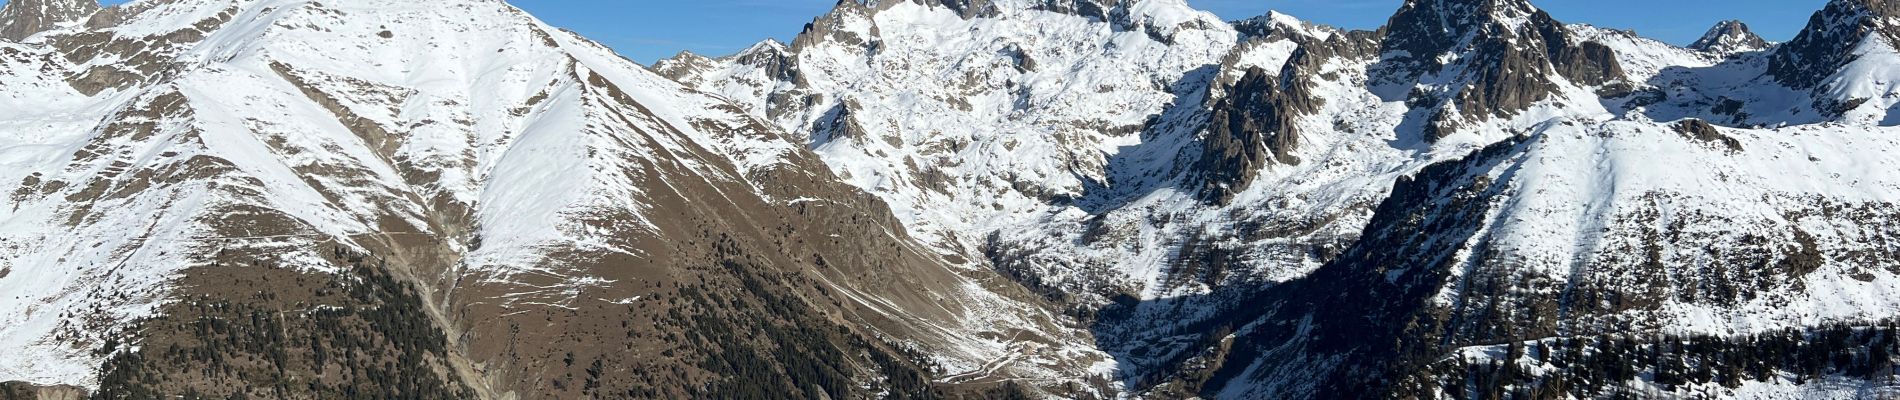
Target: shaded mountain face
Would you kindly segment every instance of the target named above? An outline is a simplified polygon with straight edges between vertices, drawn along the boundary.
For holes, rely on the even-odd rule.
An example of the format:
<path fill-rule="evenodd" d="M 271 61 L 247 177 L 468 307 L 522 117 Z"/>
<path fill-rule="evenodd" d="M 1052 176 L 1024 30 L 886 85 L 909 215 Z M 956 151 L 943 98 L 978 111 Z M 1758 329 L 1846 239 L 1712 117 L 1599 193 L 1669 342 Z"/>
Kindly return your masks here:
<path fill-rule="evenodd" d="M 0 8 L 0 39 L 18 41 L 34 34 L 54 28 L 60 25 L 82 21 L 101 9 L 98 2 L 93 0 L 21 0 L 8 2 L 5 6 Z"/>
<path fill-rule="evenodd" d="M 1744 22 L 1734 20 L 1720 22 L 1688 47 L 1696 50 L 1721 54 L 1730 54 L 1768 49 L 1771 44 L 1750 30 Z"/>
<path fill-rule="evenodd" d="M 1890 48 L 1900 42 L 1900 28 L 1895 27 L 1894 17 L 1900 16 L 1900 4 L 1884 0 L 1835 0 L 1829 2 L 1824 9 L 1813 15 L 1805 29 L 1792 40 L 1778 48 L 1770 60 L 1769 74 L 1778 82 L 1791 87 L 1806 89 L 1814 88 L 1859 57 L 1858 52 L 1865 46 L 1882 46 Z"/>

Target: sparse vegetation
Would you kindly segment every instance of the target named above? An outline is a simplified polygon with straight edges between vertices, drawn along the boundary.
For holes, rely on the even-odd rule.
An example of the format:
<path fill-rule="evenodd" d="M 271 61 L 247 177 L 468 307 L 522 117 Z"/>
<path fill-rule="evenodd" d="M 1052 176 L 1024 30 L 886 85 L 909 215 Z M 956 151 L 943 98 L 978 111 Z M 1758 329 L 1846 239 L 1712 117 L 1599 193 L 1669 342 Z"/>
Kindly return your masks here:
<path fill-rule="evenodd" d="M 1900 320 L 1888 320 L 1874 324 L 1836 324 L 1810 329 L 1790 329 L 1737 337 L 1661 335 L 1610 335 L 1574 338 L 1557 338 L 1525 343 L 1508 343 L 1502 359 L 1475 359 L 1457 356 L 1427 368 L 1420 376 L 1437 383 L 1429 387 L 1412 387 L 1413 391 L 1441 390 L 1455 398 L 1484 399 L 1651 398 L 1658 393 L 1712 385 L 1733 389 L 1745 382 L 1781 382 L 1799 385 L 1835 377 L 1889 384 L 1900 380 L 1895 361 L 1900 355 Z M 1641 381 L 1655 386 L 1632 384 Z"/>
<path fill-rule="evenodd" d="M 418 294 L 409 283 L 395 279 L 379 259 L 337 247 L 332 253 L 338 263 L 348 266 L 343 273 L 327 276 L 271 266 L 206 267 L 191 274 L 199 279 L 224 280 L 217 284 L 192 286 L 197 293 L 167 307 L 165 316 L 139 322 L 143 347 L 117 353 L 106 361 L 95 399 L 213 399 L 246 398 L 301 399 L 455 399 L 471 397 L 469 391 L 448 374 L 446 339 L 431 323 Z"/>

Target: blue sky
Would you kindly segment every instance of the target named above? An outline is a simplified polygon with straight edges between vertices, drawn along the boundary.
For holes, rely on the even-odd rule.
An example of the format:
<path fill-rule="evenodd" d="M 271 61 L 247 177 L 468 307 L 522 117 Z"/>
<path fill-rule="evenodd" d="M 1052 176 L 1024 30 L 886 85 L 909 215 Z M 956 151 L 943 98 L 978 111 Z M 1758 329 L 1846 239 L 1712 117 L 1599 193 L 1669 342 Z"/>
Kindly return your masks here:
<path fill-rule="evenodd" d="M 730 54 L 766 37 L 788 40 L 813 18 L 828 10 L 836 0 L 509 0 L 554 25 L 572 29 L 611 46 L 636 61 L 648 63 L 685 49 L 708 55 Z M 1789 40 L 1827 0 L 1543 0 L 1535 2 L 1561 21 L 1637 30 L 1640 34 L 1678 44 L 1691 42 L 1720 20 L 1742 19 L 1769 40 Z M 1345 27 L 1371 29 L 1383 24 L 1404 0 L 1188 0 L 1191 5 L 1213 12 L 1226 19 L 1238 19 L 1263 14 L 1273 8 L 1307 20 Z"/>
<path fill-rule="evenodd" d="M 709 55 L 730 54 L 768 37 L 788 41 L 809 21 L 828 10 L 837 0 L 508 0 L 554 25 L 574 30 L 613 47 L 636 61 L 647 63 L 687 50 Z M 1741 19 L 1769 40 L 1788 41 L 1827 0 L 1533 0 L 1561 21 L 1635 30 L 1642 35 L 1678 44 L 1690 43 L 1717 22 L 1729 19 Z M 1308 20 L 1347 28 L 1370 29 L 1382 25 L 1404 0 L 1187 0 L 1193 5 L 1231 20 L 1264 14 L 1269 10 L 1278 10 Z M 125 0 L 106 0 L 107 5 Z"/>

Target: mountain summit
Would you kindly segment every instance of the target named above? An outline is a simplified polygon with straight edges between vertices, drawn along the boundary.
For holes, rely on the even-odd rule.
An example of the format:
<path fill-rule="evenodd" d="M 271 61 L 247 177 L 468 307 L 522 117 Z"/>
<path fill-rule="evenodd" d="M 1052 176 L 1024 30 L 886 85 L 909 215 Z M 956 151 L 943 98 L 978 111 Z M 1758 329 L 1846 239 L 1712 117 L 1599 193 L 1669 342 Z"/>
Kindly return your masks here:
<path fill-rule="evenodd" d="M 1730 54 L 1767 49 L 1771 44 L 1750 30 L 1746 24 L 1737 20 L 1730 20 L 1720 22 L 1688 47 L 1692 49 L 1720 54 Z"/>
<path fill-rule="evenodd" d="M 1400 56 L 1429 58 L 1451 51 L 1458 45 L 1476 35 L 1495 37 L 1505 35 L 1521 35 L 1526 32 L 1518 30 L 1528 24 L 1537 23 L 1548 24 L 1548 17 L 1533 21 L 1542 11 L 1524 0 L 1407 0 L 1383 28 L 1386 32 L 1385 45 L 1387 50 L 1406 52 Z M 1533 29 L 1543 29 L 1549 26 L 1529 26 Z"/>
<path fill-rule="evenodd" d="M 1382 49 L 1389 65 L 1381 68 L 1394 83 L 1421 81 L 1432 86 L 1412 93 L 1413 101 L 1438 106 L 1426 129 L 1426 139 L 1435 140 L 1451 134 L 1461 126 L 1474 121 L 1499 116 L 1512 116 L 1559 93 L 1562 85 L 1594 86 L 1624 79 L 1623 72 L 1613 51 L 1600 43 L 1579 40 L 1568 28 L 1525 0 L 1408 0 L 1385 26 Z"/>

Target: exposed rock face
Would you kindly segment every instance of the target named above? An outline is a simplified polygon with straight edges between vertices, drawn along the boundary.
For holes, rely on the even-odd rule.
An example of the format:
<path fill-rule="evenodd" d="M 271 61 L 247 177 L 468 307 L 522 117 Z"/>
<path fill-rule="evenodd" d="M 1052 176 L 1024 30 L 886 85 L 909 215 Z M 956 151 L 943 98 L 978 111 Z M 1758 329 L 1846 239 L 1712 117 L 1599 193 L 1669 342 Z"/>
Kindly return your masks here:
<path fill-rule="evenodd" d="M 1296 119 L 1312 114 L 1325 104 L 1325 100 L 1314 92 L 1315 81 L 1320 78 L 1322 64 L 1338 57 L 1351 57 L 1333 52 L 1333 48 L 1342 47 L 1342 42 L 1321 42 L 1310 37 L 1293 52 L 1280 72 L 1270 72 L 1260 68 L 1249 68 L 1239 80 L 1224 91 L 1225 95 L 1212 106 L 1211 122 L 1203 140 L 1204 148 L 1200 159 L 1194 166 L 1202 199 L 1221 204 L 1231 201 L 1233 196 L 1251 185 L 1256 175 L 1271 164 L 1296 165 L 1302 161 L 1292 154 L 1300 148 L 1300 133 Z"/>
<path fill-rule="evenodd" d="M 1461 123 L 1498 116 L 1511 116 L 1557 93 L 1559 78 L 1576 85 L 1594 86 L 1624 79 L 1624 74 L 1612 50 L 1596 42 L 1577 42 L 1566 26 L 1524 0 L 1409 0 L 1386 25 L 1382 50 L 1389 59 L 1382 71 L 1389 79 L 1404 82 L 1445 73 L 1453 74 L 1451 86 L 1413 92 L 1413 103 L 1433 105 L 1438 108 L 1427 134 L 1429 140 L 1451 135 Z M 1450 65 L 1438 61 L 1447 53 L 1457 55 Z"/>
<path fill-rule="evenodd" d="M 1743 151 L 1742 144 L 1737 140 L 1725 135 L 1715 126 L 1703 120 L 1697 119 L 1686 119 L 1674 125 L 1675 131 L 1686 138 L 1713 145 L 1720 146 L 1731 151 Z"/>
<path fill-rule="evenodd" d="M 1228 90 L 1229 95 L 1214 106 L 1213 120 L 1204 143 L 1205 148 L 1196 168 L 1204 173 L 1204 186 L 1201 191 L 1203 197 L 1223 203 L 1251 183 L 1255 174 L 1270 163 L 1297 164 L 1300 160 L 1290 154 L 1298 145 L 1299 139 L 1292 120 L 1318 100 L 1293 85 L 1282 85 L 1280 75 L 1254 68 L 1249 70 L 1240 81 Z"/>
<path fill-rule="evenodd" d="M 1900 17 L 1900 1 L 1884 0 L 1833 0 L 1811 18 L 1807 26 L 1792 40 L 1778 47 L 1770 59 L 1768 72 L 1777 82 L 1798 89 L 1813 89 L 1856 58 L 1855 52 L 1865 41 L 1877 38 L 1883 39 L 1888 46 L 1900 45 L 1900 27 L 1895 26 L 1896 17 Z"/>
<path fill-rule="evenodd" d="M 1688 47 L 1692 49 L 1719 54 L 1731 54 L 1762 50 L 1770 47 L 1770 43 L 1751 31 L 1746 24 L 1738 20 L 1730 20 L 1719 23 Z"/>
<path fill-rule="evenodd" d="M 89 398 L 87 389 L 71 386 L 41 386 L 22 382 L 12 381 L 10 382 L 0 382 L 0 400 L 80 400 Z"/>
<path fill-rule="evenodd" d="M 732 62 L 757 68 L 767 72 L 769 77 L 783 81 L 794 81 L 798 80 L 796 65 L 793 55 L 785 45 L 775 40 L 765 40 L 733 56 Z"/>
<path fill-rule="evenodd" d="M 1385 26 L 1384 51 L 1402 53 L 1393 55 L 1407 62 L 1426 66 L 1439 65 L 1432 58 L 1450 51 L 1467 37 L 1481 33 L 1494 36 L 1516 33 L 1513 28 L 1522 27 L 1532 16 L 1540 11 L 1525 0 L 1407 0 Z M 1493 37 L 1481 37 L 1492 40 L 1500 39 Z"/>
<path fill-rule="evenodd" d="M 1309 23 L 1278 12 L 1233 23 L 1244 40 L 1223 61 L 1219 78 L 1210 83 L 1209 120 L 1206 130 L 1201 133 L 1202 153 L 1190 169 L 1189 186 L 1205 201 L 1215 204 L 1228 204 L 1233 196 L 1249 187 L 1264 167 L 1298 165 L 1302 132 L 1299 120 L 1316 112 L 1328 102 L 1315 88 L 1322 82 L 1339 79 L 1337 64 L 1362 62 L 1376 55 L 1378 46 L 1377 31 L 1350 31 Z M 1291 48 L 1280 64 L 1252 65 L 1241 60 L 1274 47 Z"/>
<path fill-rule="evenodd" d="M 1283 13 L 1270 13 L 1235 23 L 1244 40 L 1222 64 L 1222 78 L 1211 83 L 1207 132 L 1201 134 L 1201 158 L 1190 166 L 1189 185 L 1207 202 L 1225 206 L 1237 192 L 1246 190 L 1262 170 L 1277 165 L 1300 165 L 1299 151 L 1301 142 L 1300 119 L 1312 116 L 1327 102 L 1315 87 L 1331 80 L 1341 80 L 1337 70 L 1328 70 L 1328 63 L 1361 63 L 1378 53 L 1378 33 L 1312 25 Z M 1242 64 L 1239 58 L 1274 44 L 1291 48 L 1282 64 Z"/>
<path fill-rule="evenodd" d="M 761 77 L 778 81 L 794 81 L 798 79 L 796 61 L 785 45 L 774 40 L 766 40 L 736 54 L 715 59 L 688 52 L 682 52 L 670 58 L 656 62 L 649 68 L 656 73 L 673 80 L 697 86 L 703 84 L 703 79 L 719 79 L 732 77 L 709 77 L 704 75 L 722 64 L 730 63 L 754 68 L 762 72 Z"/>
<path fill-rule="evenodd" d="M 840 2 L 832 10 L 808 23 L 792 43 L 792 50 L 796 52 L 820 42 L 834 42 L 852 46 L 863 46 L 870 44 L 868 36 L 876 34 L 877 28 L 871 18 L 879 3 L 873 2 L 868 4 L 860 0 L 845 0 Z"/>
<path fill-rule="evenodd" d="M 655 62 L 649 69 L 655 73 L 672 80 L 683 82 L 695 82 L 700 79 L 699 74 L 714 67 L 715 60 L 687 51 L 682 51 L 673 57 Z"/>
<path fill-rule="evenodd" d="M 98 0 L 9 0 L 0 11 L 0 39 L 17 41 L 32 35 L 52 28 L 58 25 L 80 21 L 101 10 Z"/>
<path fill-rule="evenodd" d="M 1233 22 L 1234 28 L 1246 40 L 1273 40 L 1284 39 L 1295 40 L 1309 36 L 1304 33 L 1316 30 L 1324 30 L 1329 28 L 1314 25 L 1298 19 L 1292 16 L 1277 12 Z"/>

